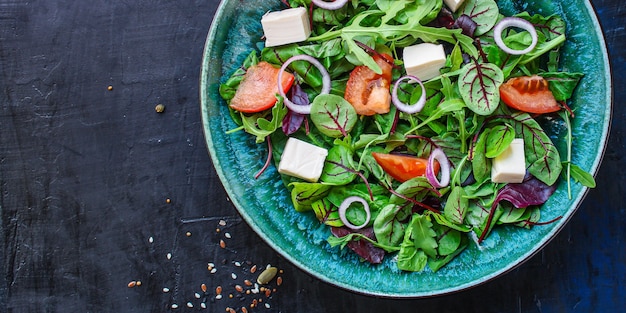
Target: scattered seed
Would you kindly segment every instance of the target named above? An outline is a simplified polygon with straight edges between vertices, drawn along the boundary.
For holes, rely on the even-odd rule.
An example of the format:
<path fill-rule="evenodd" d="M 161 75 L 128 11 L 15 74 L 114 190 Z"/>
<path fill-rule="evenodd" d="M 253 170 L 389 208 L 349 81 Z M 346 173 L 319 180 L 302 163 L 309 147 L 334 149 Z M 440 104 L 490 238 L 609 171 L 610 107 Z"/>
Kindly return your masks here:
<path fill-rule="evenodd" d="M 282 270 L 281 268 L 279 271 L 280 274 L 283 274 L 284 272 L 283 268 Z"/>
<path fill-rule="evenodd" d="M 111 85 L 110 84 L 107 88 L 108 91 L 112 91 L 113 90 L 113 86 Z"/>
<path fill-rule="evenodd" d="M 171 290 L 169 288 L 165 287 L 161 290 L 165 293 L 167 293 Z"/>
<path fill-rule="evenodd" d="M 251 306 L 252 307 L 256 307 L 258 305 L 258 301 L 257 299 L 253 299 Z"/>
<path fill-rule="evenodd" d="M 248 311 L 246 307 L 242 307 L 241 309 L 242 313 L 248 313 Z"/>
<path fill-rule="evenodd" d="M 157 104 L 155 108 L 155 110 L 157 113 L 161 113 L 165 111 L 165 105 L 161 104 Z"/>
<path fill-rule="evenodd" d="M 216 228 L 216 232 L 219 233 L 221 231 L 220 228 Z"/>
<path fill-rule="evenodd" d="M 257 269 L 257 265 L 253 265 L 250 270 L 250 273 L 255 273 Z"/>
<path fill-rule="evenodd" d="M 214 269 L 211 269 L 210 273 L 213 274 L 217 272 L 217 268 L 212 268 Z"/>
<path fill-rule="evenodd" d="M 283 280 L 281 276 L 277 277 L 276 283 L 278 287 L 279 286 L 282 285 Z"/>
<path fill-rule="evenodd" d="M 265 291 L 265 295 L 266 297 L 270 297 L 272 291 L 270 289 L 266 289 Z"/>
<path fill-rule="evenodd" d="M 206 303 L 204 302 L 203 301 L 200 305 L 202 309 L 206 309 L 207 307 Z"/>
<path fill-rule="evenodd" d="M 150 242 L 148 243 L 153 243 L 154 242 L 154 238 L 153 237 L 149 237 L 148 241 Z"/>
<path fill-rule="evenodd" d="M 188 308 L 193 308 L 193 303 L 192 302 L 188 302 L 187 305 Z"/>
<path fill-rule="evenodd" d="M 246 290 L 246 294 L 248 295 L 252 292 L 250 290 Z"/>
<path fill-rule="evenodd" d="M 219 223 L 220 226 L 226 226 L 226 221 L 224 220 L 220 220 Z"/>
<path fill-rule="evenodd" d="M 202 296 L 200 294 L 196 292 L 194 295 L 196 299 L 198 299 Z"/>
<path fill-rule="evenodd" d="M 220 294 L 219 294 L 215 296 L 215 299 L 219 300 L 222 299 L 222 295 Z"/>
<path fill-rule="evenodd" d="M 233 294 L 229 294 L 229 298 L 232 299 L 234 297 Z"/>
<path fill-rule="evenodd" d="M 265 305 L 266 308 L 269 309 L 271 307 L 269 303 L 266 302 Z"/>
<path fill-rule="evenodd" d="M 171 203 L 171 199 L 169 198 L 167 198 L 166 201 L 166 203 L 169 203 L 167 204 Z"/>
<path fill-rule="evenodd" d="M 243 287 L 240 285 L 235 285 L 235 287 L 236 291 L 241 292 L 243 291 Z"/>
<path fill-rule="evenodd" d="M 226 309 L 228 313 L 236 313 L 236 312 L 232 307 L 231 309 L 230 307 Z"/>
<path fill-rule="evenodd" d="M 231 273 L 232 280 L 233 279 L 237 279 L 237 275 L 235 273 Z"/>
<path fill-rule="evenodd" d="M 224 235 L 227 239 L 231 239 L 232 237 L 230 233 L 228 232 L 227 231 Z"/>
<path fill-rule="evenodd" d="M 135 281 L 130 281 L 128 284 L 128 288 L 132 288 L 136 286 L 137 284 L 137 282 Z"/>
<path fill-rule="evenodd" d="M 277 268 L 271 266 L 267 268 L 258 276 L 257 281 L 260 284 L 266 284 L 268 283 L 276 276 L 277 272 Z"/>
<path fill-rule="evenodd" d="M 244 284 L 247 286 L 251 286 L 253 285 L 251 281 L 247 279 L 245 281 L 244 279 Z"/>
<path fill-rule="evenodd" d="M 172 304 L 171 307 L 173 309 L 177 309 L 178 307 L 178 305 L 176 304 Z"/>
<path fill-rule="evenodd" d="M 141 286 L 142 284 L 142 282 L 141 281 L 137 281 L 136 284 L 136 286 Z"/>
<path fill-rule="evenodd" d="M 171 253 L 167 253 L 166 257 L 169 261 L 172 257 L 172 254 Z"/>
<path fill-rule="evenodd" d="M 222 249 L 226 247 L 226 242 L 225 244 L 224 240 L 221 240 L 221 238 L 219 244 Z"/>
<path fill-rule="evenodd" d="M 221 295 L 222 291 L 222 287 L 221 286 L 217 286 L 216 289 L 216 293 L 217 295 Z"/>
<path fill-rule="evenodd" d="M 235 263 L 234 261 L 234 265 L 237 267 L 240 267 L 241 265 L 241 263 L 237 261 Z"/>
<path fill-rule="evenodd" d="M 207 292 L 207 288 L 206 284 L 202 283 L 204 284 L 201 284 L 201 289 L 203 293 L 206 293 Z"/>
<path fill-rule="evenodd" d="M 188 231 L 187 233 L 186 231 L 186 236 L 189 237 L 193 236 L 192 235 L 192 233 Z"/>

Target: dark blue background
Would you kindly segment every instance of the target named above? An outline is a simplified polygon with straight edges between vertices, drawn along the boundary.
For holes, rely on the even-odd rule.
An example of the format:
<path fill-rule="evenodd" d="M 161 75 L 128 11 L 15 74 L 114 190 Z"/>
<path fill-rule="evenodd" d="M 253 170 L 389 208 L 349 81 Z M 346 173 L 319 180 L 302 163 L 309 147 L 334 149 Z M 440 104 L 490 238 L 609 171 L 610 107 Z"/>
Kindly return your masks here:
<path fill-rule="evenodd" d="M 237 214 L 225 194 L 211 164 L 202 133 L 198 97 L 198 79 L 204 41 L 218 3 L 214 0 L 171 1 L 167 0 L 22 1 L 0 0 L 0 208 L 2 212 L 0 261 L 6 273 L 0 280 L 0 312 L 141 312 L 192 311 L 223 312 L 227 306 L 240 310 L 259 297 L 269 304 L 250 311 L 259 312 L 621 312 L 626 306 L 626 278 L 624 189 L 624 123 L 626 87 L 624 53 L 626 49 L 624 30 L 626 6 L 623 1 L 593 1 L 605 34 L 612 63 L 614 88 L 613 124 L 607 151 L 597 177 L 597 185 L 564 230 L 537 255 L 505 276 L 458 294 L 419 300 L 378 299 L 349 293 L 314 279 L 282 259 L 253 233 Z M 283 282 L 270 297 L 236 294 L 234 285 L 257 276 L 249 271 L 254 263 L 260 267 L 270 264 L 280 267 Z M 213 300 L 218 284 L 225 290 L 224 300 Z M 195 298 L 202 282 L 208 286 L 207 294 Z M 160 102 L 167 110 L 159 115 L 153 109 Z M 216 263 L 217 272 L 211 275 L 206 263 Z M 142 285 L 129 289 L 128 282 L 140 280 Z"/>

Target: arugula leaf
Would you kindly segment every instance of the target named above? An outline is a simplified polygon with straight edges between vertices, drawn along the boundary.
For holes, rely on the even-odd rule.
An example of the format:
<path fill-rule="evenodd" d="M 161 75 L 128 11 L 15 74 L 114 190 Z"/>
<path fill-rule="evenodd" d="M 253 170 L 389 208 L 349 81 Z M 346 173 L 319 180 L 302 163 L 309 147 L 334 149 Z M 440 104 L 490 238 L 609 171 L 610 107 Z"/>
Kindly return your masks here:
<path fill-rule="evenodd" d="M 260 143 L 264 142 L 266 137 L 274 133 L 277 129 L 282 128 L 282 122 L 287 114 L 288 110 L 283 101 L 283 97 L 277 96 L 278 101 L 271 110 L 270 119 L 269 121 L 266 117 L 268 112 L 262 112 L 249 115 L 242 112 L 240 114 L 243 126 L 245 131 L 257 137 L 255 142 Z"/>

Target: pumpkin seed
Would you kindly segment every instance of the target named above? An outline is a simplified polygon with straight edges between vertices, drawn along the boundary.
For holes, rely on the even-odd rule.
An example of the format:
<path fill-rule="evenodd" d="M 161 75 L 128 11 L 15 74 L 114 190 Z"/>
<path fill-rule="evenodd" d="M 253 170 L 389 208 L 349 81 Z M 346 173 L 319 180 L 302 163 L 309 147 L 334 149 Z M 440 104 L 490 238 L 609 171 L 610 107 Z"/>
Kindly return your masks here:
<path fill-rule="evenodd" d="M 268 267 L 258 276 L 257 281 L 260 284 L 266 284 L 270 282 L 276 275 L 278 271 L 279 270 L 275 267 Z"/>

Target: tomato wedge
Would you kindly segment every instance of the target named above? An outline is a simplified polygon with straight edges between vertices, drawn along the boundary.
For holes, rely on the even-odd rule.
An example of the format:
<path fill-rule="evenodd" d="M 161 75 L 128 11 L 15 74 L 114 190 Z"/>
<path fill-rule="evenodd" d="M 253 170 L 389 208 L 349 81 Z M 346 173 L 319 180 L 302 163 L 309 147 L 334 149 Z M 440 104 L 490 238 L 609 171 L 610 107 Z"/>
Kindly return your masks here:
<path fill-rule="evenodd" d="M 375 54 L 373 57 L 374 61 L 382 68 L 382 74 L 377 74 L 368 67 L 364 65 L 358 66 L 353 69 L 347 82 L 344 98 L 351 103 L 358 115 L 366 115 L 383 114 L 389 112 L 391 100 L 390 90 L 391 82 L 393 58 L 387 54 Z"/>
<path fill-rule="evenodd" d="M 278 92 L 278 76 L 280 69 L 275 67 L 268 62 L 262 61 L 248 68 L 245 75 L 238 88 L 233 98 L 230 102 L 230 107 L 238 111 L 246 113 L 254 113 L 263 111 L 273 107 L 277 100 L 276 95 Z M 293 74 L 286 72 L 282 76 L 282 87 L 286 93 L 291 87 L 295 79 Z"/>
<path fill-rule="evenodd" d="M 376 161 L 383 169 L 387 173 L 399 182 L 404 182 L 410 179 L 420 176 L 424 176 L 426 172 L 426 168 L 428 163 L 428 159 L 421 158 L 405 155 L 388 154 L 372 152 L 372 155 Z M 434 168 L 436 175 L 439 171 L 439 163 L 435 162 L 434 164 Z"/>
<path fill-rule="evenodd" d="M 512 78 L 500 86 L 500 95 L 501 99 L 507 106 L 524 112 L 540 114 L 556 112 L 560 110 L 561 108 L 555 99 L 548 85 L 548 81 L 542 77 L 537 75 L 525 76 Z"/>

